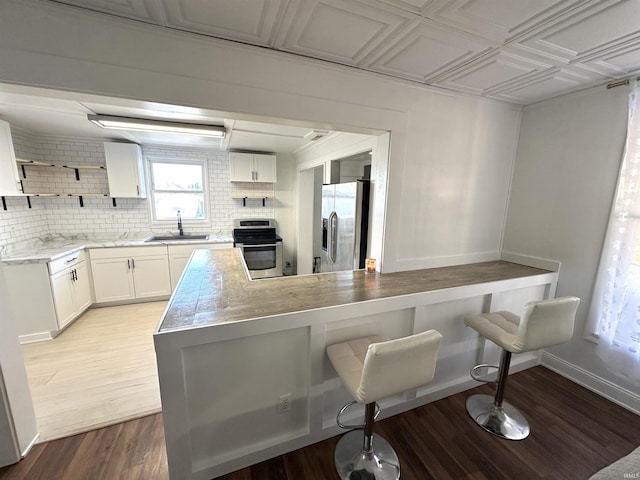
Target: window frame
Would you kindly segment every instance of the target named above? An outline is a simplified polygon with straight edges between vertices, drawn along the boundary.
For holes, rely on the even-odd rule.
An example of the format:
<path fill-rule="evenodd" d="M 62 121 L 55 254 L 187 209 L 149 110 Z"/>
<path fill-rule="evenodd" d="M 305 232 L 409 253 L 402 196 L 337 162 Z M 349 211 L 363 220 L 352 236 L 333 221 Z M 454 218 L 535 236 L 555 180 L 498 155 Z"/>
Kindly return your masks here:
<path fill-rule="evenodd" d="M 211 217 L 209 199 L 208 168 L 207 159 L 162 157 L 152 156 L 146 158 L 146 166 L 148 182 L 148 202 L 150 214 L 151 226 L 171 226 L 173 230 L 177 230 L 177 216 L 175 220 L 167 219 L 158 219 L 156 215 L 156 207 L 155 196 L 156 192 L 178 193 L 178 191 L 157 189 L 155 187 L 155 180 L 153 174 L 153 163 L 160 163 L 178 165 L 193 165 L 200 166 L 202 170 L 202 192 L 204 199 L 204 218 L 200 219 L 188 218 L 181 218 L 184 225 L 188 224 L 194 226 L 210 226 Z"/>

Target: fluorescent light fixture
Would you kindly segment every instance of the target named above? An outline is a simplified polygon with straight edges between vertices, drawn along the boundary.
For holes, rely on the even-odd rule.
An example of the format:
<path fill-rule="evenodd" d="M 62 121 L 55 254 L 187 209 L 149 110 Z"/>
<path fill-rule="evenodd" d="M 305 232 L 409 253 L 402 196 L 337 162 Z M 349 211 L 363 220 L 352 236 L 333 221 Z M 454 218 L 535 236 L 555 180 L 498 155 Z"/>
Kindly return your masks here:
<path fill-rule="evenodd" d="M 88 120 L 103 128 L 123 130 L 186 135 L 202 136 L 224 138 L 226 131 L 224 126 L 184 123 L 168 121 L 147 119 L 141 119 L 117 116 L 97 115 L 88 115 Z"/>

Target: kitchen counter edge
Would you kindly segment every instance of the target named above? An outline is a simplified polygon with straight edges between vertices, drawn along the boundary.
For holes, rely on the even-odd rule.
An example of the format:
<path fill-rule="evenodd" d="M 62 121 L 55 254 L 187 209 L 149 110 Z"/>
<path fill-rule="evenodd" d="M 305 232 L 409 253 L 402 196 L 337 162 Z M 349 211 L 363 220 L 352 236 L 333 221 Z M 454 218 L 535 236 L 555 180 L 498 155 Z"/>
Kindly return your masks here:
<path fill-rule="evenodd" d="M 1 260 L 2 264 L 9 265 L 41 263 L 47 263 L 76 252 L 89 249 L 127 247 L 138 247 L 168 245 L 218 244 L 225 243 L 233 243 L 233 237 L 229 236 L 211 236 L 206 240 L 177 240 L 145 241 L 150 235 L 138 238 L 111 240 L 95 240 L 69 241 L 62 244 L 54 242 L 48 244 L 44 243 L 40 246 L 36 246 L 26 249 L 22 249 L 2 256 Z"/>
<path fill-rule="evenodd" d="M 155 333 L 159 335 L 205 327 L 225 325 L 268 317 L 281 317 L 312 310 L 361 304 L 368 301 L 385 300 L 444 290 L 452 290 L 504 281 L 511 282 L 526 278 L 535 279 L 533 283 L 555 283 L 547 274 L 557 278 L 557 272 L 501 260 L 454 266 L 382 274 L 378 273 L 368 274 L 361 270 L 281 277 L 257 280 L 248 279 L 244 268 L 241 254 L 234 249 L 199 252 L 193 256 L 164 313 Z"/>

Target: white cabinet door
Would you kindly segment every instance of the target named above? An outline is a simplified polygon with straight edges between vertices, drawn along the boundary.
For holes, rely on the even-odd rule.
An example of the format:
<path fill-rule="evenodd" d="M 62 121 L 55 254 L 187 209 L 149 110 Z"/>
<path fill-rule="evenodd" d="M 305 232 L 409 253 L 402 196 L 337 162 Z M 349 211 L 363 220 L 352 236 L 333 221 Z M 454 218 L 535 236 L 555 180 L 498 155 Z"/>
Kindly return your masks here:
<path fill-rule="evenodd" d="M 51 277 L 51 285 L 53 293 L 57 321 L 59 329 L 64 327 L 76 317 L 76 308 L 74 303 L 73 288 L 73 281 L 72 276 L 73 269 L 65 269 Z"/>
<path fill-rule="evenodd" d="M 140 146 L 136 144 L 128 143 L 105 142 L 104 144 L 109 190 L 109 196 L 116 198 L 146 198 L 146 191 L 144 179 L 144 170 L 142 156 Z"/>
<path fill-rule="evenodd" d="M 9 123 L 0 119 L 0 196 L 13 196 L 22 195 L 22 185 L 19 177 L 11 133 Z"/>
<path fill-rule="evenodd" d="M 120 301 L 134 299 L 135 295 L 132 272 L 130 266 L 131 258 L 99 258 L 91 261 L 95 299 L 96 303 Z"/>
<path fill-rule="evenodd" d="M 276 156 L 271 154 L 260 154 L 231 152 L 229 157 L 230 159 L 230 182 L 254 182 L 273 183 L 277 181 Z"/>
<path fill-rule="evenodd" d="M 96 303 L 115 302 L 156 297 L 168 297 L 171 293 L 171 286 L 167 250 L 166 246 L 103 248 L 90 251 L 95 298 Z"/>
<path fill-rule="evenodd" d="M 133 258 L 133 274 L 135 294 L 135 298 L 146 298 L 164 296 L 171 294 L 171 286 L 168 259 L 167 255 L 159 255 L 155 256 L 141 256 Z"/>
<path fill-rule="evenodd" d="M 73 284 L 74 303 L 75 305 L 77 316 L 92 305 L 91 286 L 88 269 L 86 263 L 87 262 L 81 262 L 74 267 L 75 271 L 75 280 Z"/>
<path fill-rule="evenodd" d="M 254 155 L 250 153 L 242 153 L 232 152 L 230 155 L 230 181 L 235 182 L 254 182 Z"/>
<path fill-rule="evenodd" d="M 171 284 L 172 291 L 174 291 L 177 286 L 179 280 L 187 264 L 191 254 L 177 254 L 175 255 L 171 255 L 169 259 L 170 272 Z"/>
<path fill-rule="evenodd" d="M 276 156 L 267 154 L 254 154 L 255 170 L 255 181 L 260 182 L 275 183 L 277 180 L 277 171 Z"/>
<path fill-rule="evenodd" d="M 58 330 L 57 319 L 50 275 L 46 263 L 26 264 L 4 265 L 9 301 L 15 314 L 20 342 L 25 343 L 43 340 L 51 338 L 51 332 Z"/>
<path fill-rule="evenodd" d="M 61 270 L 56 269 L 59 265 L 76 260 L 82 254 L 72 256 L 68 256 L 54 262 L 51 262 L 49 266 L 54 272 L 50 277 L 51 288 L 55 307 L 57 324 L 58 330 L 64 327 L 77 317 L 90 306 L 92 302 L 88 270 L 85 261 L 81 261 Z"/>

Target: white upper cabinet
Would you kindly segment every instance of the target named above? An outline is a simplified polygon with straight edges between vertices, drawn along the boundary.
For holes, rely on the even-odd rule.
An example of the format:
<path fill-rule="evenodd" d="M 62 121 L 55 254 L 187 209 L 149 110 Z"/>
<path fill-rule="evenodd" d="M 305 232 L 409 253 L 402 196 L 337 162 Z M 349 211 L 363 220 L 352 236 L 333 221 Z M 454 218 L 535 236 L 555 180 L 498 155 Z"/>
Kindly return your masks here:
<path fill-rule="evenodd" d="M 255 170 L 256 174 L 255 181 L 260 182 L 266 182 L 275 183 L 277 180 L 277 171 L 276 156 L 268 154 L 254 154 Z"/>
<path fill-rule="evenodd" d="M 109 195 L 114 198 L 146 198 L 146 191 L 144 179 L 144 169 L 140 145 L 129 143 L 105 142 L 104 144 L 109 190 Z"/>
<path fill-rule="evenodd" d="M 22 195 L 22 185 L 19 177 L 15 153 L 9 123 L 0 119 L 0 196 L 9 196 Z"/>
<path fill-rule="evenodd" d="M 276 155 L 232 152 L 230 155 L 230 182 L 252 182 L 275 183 L 277 180 L 277 172 Z"/>

